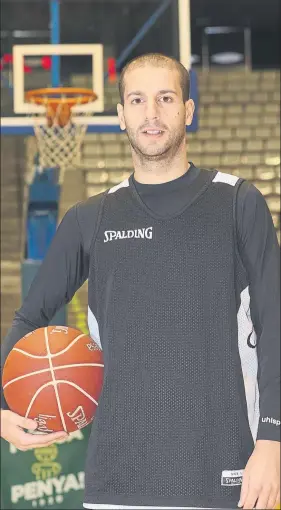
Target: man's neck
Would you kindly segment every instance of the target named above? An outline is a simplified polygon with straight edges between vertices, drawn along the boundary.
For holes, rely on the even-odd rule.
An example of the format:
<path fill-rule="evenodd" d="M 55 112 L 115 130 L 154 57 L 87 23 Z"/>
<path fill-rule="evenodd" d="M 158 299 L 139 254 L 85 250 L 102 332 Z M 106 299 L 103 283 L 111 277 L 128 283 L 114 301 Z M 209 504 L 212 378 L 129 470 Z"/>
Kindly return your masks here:
<path fill-rule="evenodd" d="M 134 166 L 134 177 L 137 182 L 145 184 L 160 184 L 174 180 L 180 177 L 186 173 L 190 166 L 187 159 L 186 150 L 184 150 L 177 154 L 171 161 L 170 157 L 165 160 L 152 161 L 142 160 L 134 153 L 132 154 Z"/>

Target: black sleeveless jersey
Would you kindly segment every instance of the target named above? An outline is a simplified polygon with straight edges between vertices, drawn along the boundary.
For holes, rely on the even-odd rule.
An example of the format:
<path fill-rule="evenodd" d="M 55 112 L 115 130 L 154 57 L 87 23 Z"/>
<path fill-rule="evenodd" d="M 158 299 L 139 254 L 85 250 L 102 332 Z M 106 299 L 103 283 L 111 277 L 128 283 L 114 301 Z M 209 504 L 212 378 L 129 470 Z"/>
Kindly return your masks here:
<path fill-rule="evenodd" d="M 237 507 L 241 486 L 242 472 L 253 449 L 253 439 L 249 425 L 243 377 L 239 354 L 237 317 L 239 293 L 245 286 L 243 269 L 236 250 L 234 213 L 235 197 L 241 180 L 212 171 L 201 170 L 199 177 L 191 183 L 192 198 L 179 213 L 163 218 L 152 212 L 142 201 L 134 188 L 132 177 L 105 194 L 101 205 L 98 224 L 91 248 L 89 275 L 89 322 L 92 336 L 100 343 L 104 354 L 104 383 L 93 425 L 87 459 L 85 503 L 164 506 L 196 506 L 232 508 Z"/>

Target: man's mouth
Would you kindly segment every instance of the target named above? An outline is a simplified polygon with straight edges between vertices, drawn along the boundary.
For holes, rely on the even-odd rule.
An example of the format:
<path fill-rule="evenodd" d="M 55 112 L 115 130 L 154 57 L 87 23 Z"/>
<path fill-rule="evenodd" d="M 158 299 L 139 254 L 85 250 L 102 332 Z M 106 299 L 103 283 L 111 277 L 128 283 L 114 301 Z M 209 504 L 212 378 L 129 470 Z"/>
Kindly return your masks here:
<path fill-rule="evenodd" d="M 143 135 L 144 134 L 152 136 L 157 136 L 163 134 L 164 132 L 163 130 L 155 129 L 147 129 L 143 131 Z"/>

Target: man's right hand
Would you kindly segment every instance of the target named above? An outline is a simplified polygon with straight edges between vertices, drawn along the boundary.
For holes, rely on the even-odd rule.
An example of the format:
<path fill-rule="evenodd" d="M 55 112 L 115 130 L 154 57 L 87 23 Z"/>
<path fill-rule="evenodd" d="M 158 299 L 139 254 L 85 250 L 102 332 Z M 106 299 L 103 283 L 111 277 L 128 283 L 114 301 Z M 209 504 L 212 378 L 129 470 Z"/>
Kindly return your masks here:
<path fill-rule="evenodd" d="M 22 429 L 32 430 L 36 430 L 38 423 L 34 420 L 25 418 L 9 410 L 5 410 L 1 409 L 1 437 L 15 446 L 18 450 L 24 451 L 35 448 L 45 447 L 50 445 L 59 440 L 66 438 L 68 435 L 65 431 L 43 434 L 34 434 L 26 432 Z"/>

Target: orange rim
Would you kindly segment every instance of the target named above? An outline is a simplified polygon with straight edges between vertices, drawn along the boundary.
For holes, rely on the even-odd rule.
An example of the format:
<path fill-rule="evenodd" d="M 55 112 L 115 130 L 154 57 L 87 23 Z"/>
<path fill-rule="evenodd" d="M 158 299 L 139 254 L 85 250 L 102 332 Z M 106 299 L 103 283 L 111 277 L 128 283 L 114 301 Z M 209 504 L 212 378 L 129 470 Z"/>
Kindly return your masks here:
<path fill-rule="evenodd" d="M 68 104 L 69 106 L 73 106 L 79 104 L 84 104 L 95 101 L 98 97 L 96 93 L 89 89 L 80 88 L 64 87 L 60 87 L 56 88 L 44 88 L 32 90 L 26 92 L 25 97 L 27 101 L 40 105 L 53 104 L 51 105 Z M 78 97 L 52 97 L 57 94 L 66 95 L 75 95 Z"/>

